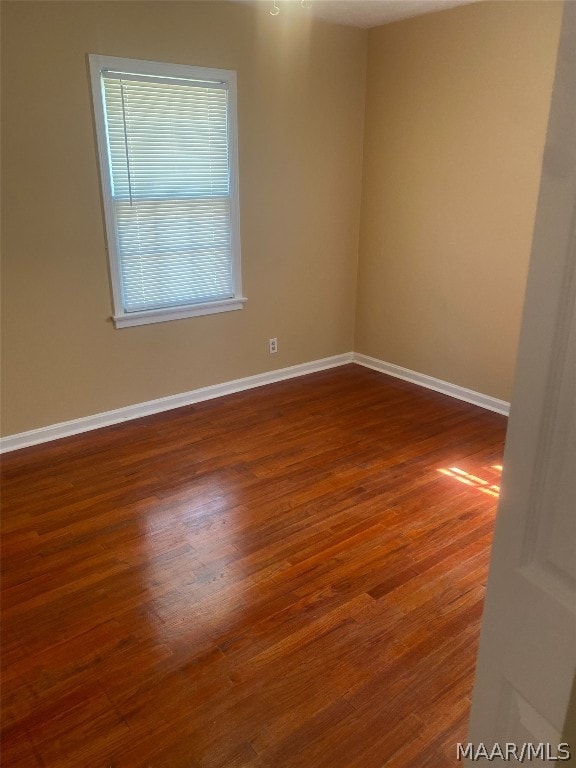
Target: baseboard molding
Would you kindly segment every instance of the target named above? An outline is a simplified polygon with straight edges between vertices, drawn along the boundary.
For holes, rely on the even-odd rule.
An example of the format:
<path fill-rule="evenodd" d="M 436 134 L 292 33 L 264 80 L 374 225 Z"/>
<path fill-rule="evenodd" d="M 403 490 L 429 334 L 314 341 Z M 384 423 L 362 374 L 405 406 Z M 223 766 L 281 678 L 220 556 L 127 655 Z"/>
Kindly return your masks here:
<path fill-rule="evenodd" d="M 230 394 L 351 363 L 353 359 L 353 353 L 347 353 L 243 378 L 133 405 L 13 435 L 0 439 L 0 453 L 7 452 L 116 424 Z"/>
<path fill-rule="evenodd" d="M 504 415 L 509 415 L 510 406 L 508 402 L 464 388 L 436 378 L 423 374 L 358 353 L 353 353 L 353 362 L 360 365 L 441 393 L 452 397 Z"/>
<path fill-rule="evenodd" d="M 347 353 L 239 379 L 133 405 L 5 437 L 0 439 L 0 454 L 112 425 L 234 393 L 336 367 L 350 363 L 354 363 L 470 403 L 501 414 L 509 415 L 510 403 L 417 372 L 358 353 Z"/>

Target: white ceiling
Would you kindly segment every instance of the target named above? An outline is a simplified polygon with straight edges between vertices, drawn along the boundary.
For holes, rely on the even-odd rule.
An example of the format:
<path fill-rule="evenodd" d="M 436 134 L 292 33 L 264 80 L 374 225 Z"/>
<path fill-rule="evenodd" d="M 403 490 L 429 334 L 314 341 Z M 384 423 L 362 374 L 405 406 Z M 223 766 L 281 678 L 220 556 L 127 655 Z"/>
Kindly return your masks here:
<path fill-rule="evenodd" d="M 445 9 L 478 0 L 310 0 L 304 0 L 311 7 L 305 11 L 312 14 L 316 18 L 336 23 L 366 28 L 373 27 L 422 14 Z M 283 5 L 290 4 L 300 4 L 300 0 L 276 0 L 281 14 Z M 268 3 L 273 8 L 273 0 L 259 0 L 260 3 Z"/>

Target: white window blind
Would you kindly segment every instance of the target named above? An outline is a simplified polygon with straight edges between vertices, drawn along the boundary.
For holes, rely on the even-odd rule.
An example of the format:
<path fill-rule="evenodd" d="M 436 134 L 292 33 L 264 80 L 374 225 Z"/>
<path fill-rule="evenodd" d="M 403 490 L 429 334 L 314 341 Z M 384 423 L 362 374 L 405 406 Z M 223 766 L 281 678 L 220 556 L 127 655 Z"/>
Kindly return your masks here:
<path fill-rule="evenodd" d="M 238 229 L 232 214 L 237 213 L 232 172 L 230 88 L 229 79 L 198 78 L 207 71 L 194 69 L 190 77 L 182 76 L 182 71 L 193 68 L 174 67 L 174 75 L 167 74 L 165 64 L 157 74 L 134 67 L 99 67 L 109 191 L 109 233 L 113 229 L 114 245 L 120 307 L 115 308 L 120 317 L 145 313 L 145 321 L 149 322 L 165 309 L 173 313 L 159 319 L 172 319 L 174 309 L 208 307 L 208 311 L 240 307 L 227 305 L 231 300 L 239 299 L 235 235 Z"/>

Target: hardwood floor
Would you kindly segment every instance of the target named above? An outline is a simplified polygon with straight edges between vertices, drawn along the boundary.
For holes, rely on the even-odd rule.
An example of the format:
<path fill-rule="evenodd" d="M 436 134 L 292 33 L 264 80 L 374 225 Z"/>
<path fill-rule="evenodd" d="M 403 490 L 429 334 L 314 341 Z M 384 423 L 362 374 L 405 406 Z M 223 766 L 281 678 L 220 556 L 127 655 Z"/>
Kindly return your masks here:
<path fill-rule="evenodd" d="M 62 768 L 176 768 L 254 766 L 265 768 L 440 768 L 457 765 L 455 742 L 464 741 L 492 531 L 506 418 L 360 367 L 350 365 L 16 452 L 3 457 L 3 767 L 51 766 Z"/>

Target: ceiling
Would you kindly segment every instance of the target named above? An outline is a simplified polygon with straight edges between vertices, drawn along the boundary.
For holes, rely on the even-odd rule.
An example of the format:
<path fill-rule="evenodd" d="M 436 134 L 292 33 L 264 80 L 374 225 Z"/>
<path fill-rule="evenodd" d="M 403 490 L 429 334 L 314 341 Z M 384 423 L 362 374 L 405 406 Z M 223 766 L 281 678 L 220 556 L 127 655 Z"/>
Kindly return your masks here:
<path fill-rule="evenodd" d="M 418 15 L 477 1 L 478 0 L 312 0 L 309 11 L 316 18 L 336 23 L 366 28 L 373 27 Z M 282 10 L 282 5 L 287 2 L 296 3 L 300 0 L 278 0 L 278 5 Z M 272 8 L 272 0 L 260 0 L 260 2 L 268 2 Z"/>

